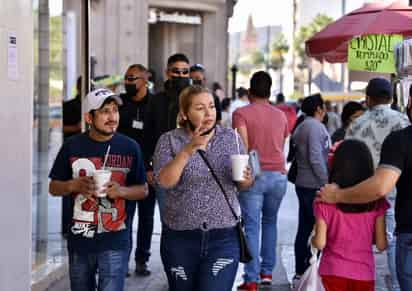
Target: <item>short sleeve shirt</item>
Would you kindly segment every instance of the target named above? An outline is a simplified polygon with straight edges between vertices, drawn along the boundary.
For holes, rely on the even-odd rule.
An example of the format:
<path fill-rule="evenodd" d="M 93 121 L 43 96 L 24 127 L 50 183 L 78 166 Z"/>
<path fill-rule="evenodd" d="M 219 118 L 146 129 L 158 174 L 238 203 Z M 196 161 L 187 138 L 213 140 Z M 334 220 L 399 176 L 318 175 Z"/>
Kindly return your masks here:
<path fill-rule="evenodd" d="M 94 171 L 102 167 L 105 154 L 109 145 L 112 146 L 105 167 L 112 172 L 111 180 L 117 182 L 123 186 L 140 185 L 145 183 L 145 173 L 141 151 L 136 142 L 121 134 L 115 134 L 108 142 L 98 142 L 91 139 L 86 132 L 69 138 L 59 151 L 49 175 L 52 180 L 67 181 L 82 176 L 92 176 Z M 128 235 L 126 228 L 129 223 L 126 210 L 130 201 L 123 199 L 100 198 L 95 201 L 86 198 L 80 193 L 70 193 L 73 203 L 73 213 L 68 240 L 68 250 L 83 253 L 97 252 L 112 249 L 127 249 L 129 244 Z"/>
<path fill-rule="evenodd" d="M 195 153 L 190 158 L 185 167 L 177 184 L 173 188 L 165 189 L 165 205 L 163 221 L 168 227 L 174 230 L 215 229 L 235 226 L 236 221 L 226 201 L 222 192 L 205 163 L 199 154 Z M 215 134 L 209 142 L 205 155 L 225 190 L 232 208 L 240 215 L 240 207 L 237 197 L 238 191 L 232 177 L 230 155 L 238 153 L 235 134 L 234 130 L 217 125 Z M 179 128 L 163 134 L 160 138 L 155 151 L 153 163 L 155 180 L 158 180 L 160 170 L 170 162 L 183 148 L 190 140 L 190 136 L 184 128 Z M 245 150 L 240 138 L 240 153 L 244 154 Z"/>
<path fill-rule="evenodd" d="M 412 233 L 412 195 L 411 191 L 412 187 L 412 125 L 402 130 L 390 134 L 383 143 L 379 167 L 383 167 L 392 169 L 400 173 L 400 176 L 397 183 L 397 192 L 395 208 L 396 231 L 400 233 Z"/>
<path fill-rule="evenodd" d="M 273 171 L 285 173 L 285 163 L 284 148 L 285 140 L 289 134 L 288 124 L 287 119 L 283 111 L 280 110 L 268 102 L 264 103 L 254 103 L 237 109 L 233 114 L 232 124 L 234 128 L 245 127 L 247 130 L 249 149 L 253 149 L 258 151 L 262 169 L 266 171 Z"/>
<path fill-rule="evenodd" d="M 317 219 L 321 219 L 327 224 L 327 242 L 323 252 L 318 272 L 322 275 L 335 276 L 358 280 L 370 281 L 375 279 L 375 267 L 372 249 L 374 238 L 376 220 L 379 216 L 383 216 L 389 207 L 389 203 L 385 200 L 378 201 L 375 209 L 369 212 L 355 213 L 346 213 L 338 209 L 337 205 L 329 204 L 318 202 L 314 202 L 314 214 Z M 356 233 L 356 237 L 354 237 L 353 233 Z"/>

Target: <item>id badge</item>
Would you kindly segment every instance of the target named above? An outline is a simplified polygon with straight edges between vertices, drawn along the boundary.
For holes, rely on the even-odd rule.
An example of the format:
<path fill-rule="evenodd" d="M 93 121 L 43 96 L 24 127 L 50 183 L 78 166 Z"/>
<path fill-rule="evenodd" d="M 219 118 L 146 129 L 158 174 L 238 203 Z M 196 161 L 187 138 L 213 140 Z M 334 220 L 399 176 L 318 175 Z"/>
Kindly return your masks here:
<path fill-rule="evenodd" d="M 143 128 L 143 122 L 141 121 L 133 120 L 132 126 L 135 130 L 136 129 L 142 130 Z"/>

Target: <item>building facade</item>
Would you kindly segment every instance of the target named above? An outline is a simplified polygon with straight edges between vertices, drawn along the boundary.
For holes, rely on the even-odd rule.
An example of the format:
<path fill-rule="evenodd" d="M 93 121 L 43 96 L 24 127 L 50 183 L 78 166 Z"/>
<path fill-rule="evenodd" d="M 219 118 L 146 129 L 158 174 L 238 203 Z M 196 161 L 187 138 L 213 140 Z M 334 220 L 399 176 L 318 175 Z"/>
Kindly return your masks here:
<path fill-rule="evenodd" d="M 217 81 L 226 87 L 227 79 L 228 47 L 228 19 L 233 13 L 234 0 L 205 0 L 201 1 L 191 0 L 91 0 L 91 6 L 90 25 L 91 29 L 90 34 L 91 54 L 95 59 L 94 71 L 95 75 L 114 74 L 122 74 L 130 64 L 141 63 L 154 70 L 156 77 L 156 85 L 161 86 L 164 80 L 167 58 L 174 53 L 179 52 L 186 54 L 192 63 L 201 63 L 207 68 L 207 80 L 211 82 Z M 63 10 L 65 16 L 75 15 L 75 28 L 66 27 L 66 32 L 74 29 L 77 41 L 77 51 L 80 51 L 80 0 L 65 0 Z M 68 74 L 78 74 L 80 70 L 80 58 L 77 58 L 76 67 L 68 70 Z"/>

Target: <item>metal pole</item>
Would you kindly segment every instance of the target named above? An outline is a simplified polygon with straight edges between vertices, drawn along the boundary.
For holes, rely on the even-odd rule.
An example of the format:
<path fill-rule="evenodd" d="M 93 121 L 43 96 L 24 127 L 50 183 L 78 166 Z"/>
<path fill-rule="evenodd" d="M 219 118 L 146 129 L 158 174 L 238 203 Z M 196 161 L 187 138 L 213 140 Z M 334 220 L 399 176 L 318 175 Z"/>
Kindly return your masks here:
<path fill-rule="evenodd" d="M 235 100 L 236 98 L 236 83 L 237 73 L 238 69 L 236 65 L 233 65 L 231 69 L 232 73 L 232 100 Z"/>
<path fill-rule="evenodd" d="M 270 25 L 268 25 L 266 30 L 267 34 L 266 55 L 266 69 L 268 72 L 270 65 L 270 39 L 271 29 Z"/>
<path fill-rule="evenodd" d="M 345 88 L 345 74 L 346 72 L 345 67 L 345 63 L 342 63 L 341 66 L 341 83 L 342 89 L 344 92 Z M 346 0 L 342 0 L 342 16 L 344 16 L 346 12 Z"/>
<path fill-rule="evenodd" d="M 90 90 L 90 52 L 89 35 L 90 29 L 89 31 L 90 25 L 90 0 L 81 1 L 81 61 L 81 75 L 82 77 L 81 96 L 82 101 Z M 85 128 L 84 119 L 84 112 L 82 112 L 82 132 Z"/>

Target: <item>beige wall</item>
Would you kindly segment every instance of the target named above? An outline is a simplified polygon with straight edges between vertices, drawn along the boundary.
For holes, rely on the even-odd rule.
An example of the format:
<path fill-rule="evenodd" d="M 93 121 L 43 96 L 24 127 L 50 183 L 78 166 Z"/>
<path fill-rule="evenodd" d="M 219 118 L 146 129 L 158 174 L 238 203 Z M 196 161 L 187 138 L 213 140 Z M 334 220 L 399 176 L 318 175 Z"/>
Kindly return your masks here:
<path fill-rule="evenodd" d="M 192 63 L 201 63 L 206 65 L 208 82 L 218 81 L 225 87 L 227 76 L 228 40 L 227 31 L 228 16 L 232 13 L 232 0 L 205 0 L 201 1 L 189 0 L 102 0 L 91 6 L 91 54 L 96 56 L 98 63 L 96 67 L 96 74 L 123 74 L 128 65 L 134 63 L 150 64 L 156 71 L 159 80 L 163 81 L 164 74 L 167 57 L 174 53 L 179 52 L 187 53 Z M 193 10 L 202 15 L 203 21 L 202 25 L 188 25 L 164 23 L 149 26 L 148 19 L 148 7 L 169 8 L 184 10 Z M 64 0 L 64 10 L 75 10 L 78 14 L 80 0 Z M 80 30 L 78 29 L 77 38 L 80 43 Z M 80 59 L 77 66 L 80 70 Z"/>
<path fill-rule="evenodd" d="M 0 89 L 0 97 L 4 104 L 0 108 L 0 131 L 2 138 L 0 145 L 0 158 L 1 162 L 0 179 L 0 187 L 2 195 L 2 211 L 0 211 L 0 227 L 1 231 L 0 240 L 0 290 L 15 290 L 21 291 L 30 290 L 31 278 L 31 195 L 32 156 L 33 84 L 33 49 L 26 48 L 33 48 L 33 29 L 32 0 L 18 0 L 14 1 L 2 1 L 0 8 Z M 14 32 L 17 38 L 17 44 L 18 76 L 17 80 L 11 80 L 8 75 L 8 36 L 10 32 Z"/>

